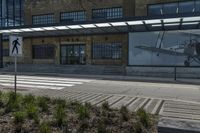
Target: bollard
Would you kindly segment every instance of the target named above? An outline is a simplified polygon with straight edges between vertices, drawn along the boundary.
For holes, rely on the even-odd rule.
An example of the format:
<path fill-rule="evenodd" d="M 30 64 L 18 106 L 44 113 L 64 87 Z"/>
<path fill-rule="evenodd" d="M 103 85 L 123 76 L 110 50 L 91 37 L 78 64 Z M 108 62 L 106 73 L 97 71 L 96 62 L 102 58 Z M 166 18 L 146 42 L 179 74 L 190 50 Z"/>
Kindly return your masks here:
<path fill-rule="evenodd" d="M 175 82 L 177 79 L 177 75 L 176 72 L 177 74 L 177 69 L 175 65 L 174 70 L 174 78 Z"/>

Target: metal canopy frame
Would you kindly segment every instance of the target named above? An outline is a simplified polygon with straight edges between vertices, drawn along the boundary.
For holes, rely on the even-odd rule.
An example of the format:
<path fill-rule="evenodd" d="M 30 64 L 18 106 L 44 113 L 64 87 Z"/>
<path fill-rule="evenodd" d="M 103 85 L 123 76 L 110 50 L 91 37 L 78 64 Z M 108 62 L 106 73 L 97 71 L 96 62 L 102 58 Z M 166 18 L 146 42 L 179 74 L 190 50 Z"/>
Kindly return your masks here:
<path fill-rule="evenodd" d="M 10 27 L 0 28 L 0 34 L 14 34 L 16 33 L 22 36 L 27 37 L 32 37 L 51 36 L 72 35 L 81 35 L 96 34 L 117 33 L 139 32 L 151 31 L 172 30 L 198 29 L 200 28 L 200 13 L 198 13 L 191 15 L 192 14 L 176 15 L 178 14 L 172 15 L 161 16 L 149 17 L 150 16 L 144 17 L 136 17 L 124 19 L 96 21 L 74 22 L 58 24 L 46 25 L 32 25 L 27 26 Z"/>

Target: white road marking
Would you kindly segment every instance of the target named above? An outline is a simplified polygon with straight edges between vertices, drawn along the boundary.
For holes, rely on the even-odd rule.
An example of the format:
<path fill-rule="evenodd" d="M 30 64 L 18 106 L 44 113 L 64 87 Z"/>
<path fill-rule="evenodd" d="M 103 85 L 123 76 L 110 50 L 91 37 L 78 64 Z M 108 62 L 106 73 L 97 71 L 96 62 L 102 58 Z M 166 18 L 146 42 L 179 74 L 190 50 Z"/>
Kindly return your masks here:
<path fill-rule="evenodd" d="M 20 87 L 32 88 L 43 89 L 51 89 L 60 90 L 65 88 L 66 87 L 71 87 L 77 85 L 79 85 L 90 82 L 93 80 L 78 79 L 64 78 L 60 78 L 54 77 L 56 78 L 51 77 L 47 77 L 29 76 L 22 76 L 18 75 L 17 78 L 17 86 Z M 0 75 L 0 85 L 6 86 L 9 87 L 13 87 L 14 85 L 14 76 L 12 75 Z"/>
<path fill-rule="evenodd" d="M 56 81 L 54 80 L 67 81 L 72 81 L 87 82 L 91 82 L 92 80 L 83 79 L 69 78 L 64 78 L 66 77 L 61 78 L 55 77 L 51 77 L 37 76 L 24 76 L 18 75 L 18 78 L 27 79 L 36 79 L 43 80 L 44 79 L 48 80 L 52 81 L 50 80 Z M 0 75 L 0 79 L 2 76 L 2 78 L 6 77 L 10 78 L 14 78 L 14 75 Z"/>

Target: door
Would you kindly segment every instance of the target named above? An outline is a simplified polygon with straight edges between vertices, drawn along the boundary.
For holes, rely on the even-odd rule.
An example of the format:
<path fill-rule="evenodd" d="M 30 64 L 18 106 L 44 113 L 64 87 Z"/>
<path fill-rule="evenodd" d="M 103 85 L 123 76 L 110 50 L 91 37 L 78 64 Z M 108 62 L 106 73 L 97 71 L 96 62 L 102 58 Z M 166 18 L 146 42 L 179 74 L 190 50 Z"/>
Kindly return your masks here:
<path fill-rule="evenodd" d="M 85 45 L 79 44 L 74 45 L 76 44 L 72 45 L 61 45 L 61 64 L 67 64 L 71 65 L 74 64 L 81 65 L 85 64 L 86 60 L 85 53 Z"/>

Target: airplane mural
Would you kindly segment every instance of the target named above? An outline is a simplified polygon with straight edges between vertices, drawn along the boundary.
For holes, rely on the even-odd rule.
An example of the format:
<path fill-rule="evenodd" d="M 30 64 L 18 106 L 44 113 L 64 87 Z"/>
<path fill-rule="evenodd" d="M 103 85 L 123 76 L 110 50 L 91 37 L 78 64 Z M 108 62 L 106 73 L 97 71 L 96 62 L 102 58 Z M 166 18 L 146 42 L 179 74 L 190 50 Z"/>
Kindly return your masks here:
<path fill-rule="evenodd" d="M 193 62 L 197 62 L 196 63 L 200 64 L 200 43 L 199 41 L 195 39 L 191 39 L 191 36 L 190 39 L 191 40 L 185 41 L 185 43 L 169 47 L 165 47 L 165 48 L 162 47 L 163 43 L 162 44 L 165 33 L 164 31 L 161 36 L 161 37 L 158 38 L 157 42 L 156 47 L 142 45 L 138 46 L 135 46 L 135 48 L 151 52 L 156 53 L 157 53 L 157 56 L 161 56 L 159 55 L 162 54 L 174 56 L 179 56 L 186 57 L 186 61 L 185 59 L 184 64 L 186 66 L 191 66 L 189 65 Z"/>

